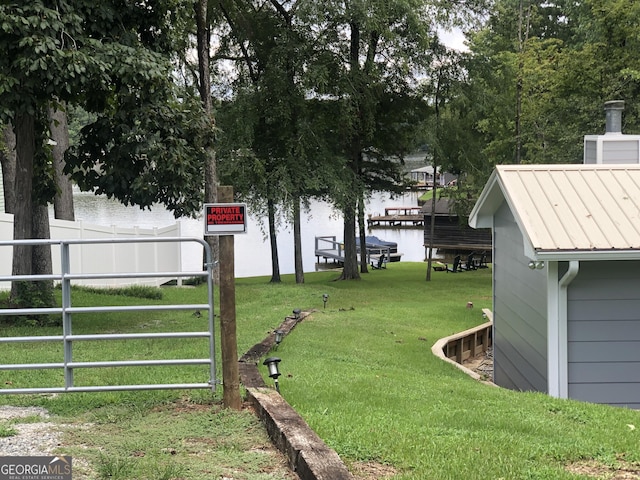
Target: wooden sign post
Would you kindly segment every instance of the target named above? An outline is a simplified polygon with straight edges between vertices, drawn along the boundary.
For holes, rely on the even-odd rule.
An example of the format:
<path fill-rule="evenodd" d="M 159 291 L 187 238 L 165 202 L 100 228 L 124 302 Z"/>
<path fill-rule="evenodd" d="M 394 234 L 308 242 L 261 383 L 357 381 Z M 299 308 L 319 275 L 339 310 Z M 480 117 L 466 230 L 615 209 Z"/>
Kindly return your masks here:
<path fill-rule="evenodd" d="M 207 230 L 210 224 L 209 220 L 223 225 L 227 224 L 226 234 L 220 234 L 219 240 L 220 272 L 220 325 L 223 389 L 223 403 L 225 407 L 237 410 L 241 410 L 236 327 L 236 315 L 234 259 L 234 235 L 229 233 L 234 232 L 241 233 L 246 232 L 246 209 L 228 207 L 229 211 L 217 210 L 218 218 L 210 217 L 207 221 Z M 220 203 L 233 205 L 233 186 L 219 186 L 217 194 L 217 198 Z M 212 205 L 205 205 L 205 218 L 207 215 L 207 210 Z M 205 234 L 218 234 L 206 230 Z M 244 229 L 240 229 L 241 222 L 245 225 Z"/>

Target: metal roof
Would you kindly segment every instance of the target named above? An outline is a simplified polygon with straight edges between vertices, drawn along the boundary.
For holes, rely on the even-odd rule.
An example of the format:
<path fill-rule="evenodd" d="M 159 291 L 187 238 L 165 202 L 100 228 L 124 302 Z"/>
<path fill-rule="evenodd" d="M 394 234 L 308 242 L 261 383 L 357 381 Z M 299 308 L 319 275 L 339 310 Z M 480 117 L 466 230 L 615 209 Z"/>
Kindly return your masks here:
<path fill-rule="evenodd" d="M 445 197 L 436 199 L 435 212 L 436 215 L 449 216 L 457 216 L 452 209 L 452 200 Z M 424 203 L 422 207 L 421 212 L 426 215 L 431 215 L 433 210 L 433 203 L 431 198 Z"/>
<path fill-rule="evenodd" d="M 640 165 L 630 164 L 606 165 L 502 165 L 496 167 L 470 215 L 469 223 L 473 228 L 492 227 L 493 216 L 502 203 L 506 201 L 522 232 L 525 242 L 525 254 L 534 259 L 580 259 L 617 258 L 621 259 L 640 258 Z"/>

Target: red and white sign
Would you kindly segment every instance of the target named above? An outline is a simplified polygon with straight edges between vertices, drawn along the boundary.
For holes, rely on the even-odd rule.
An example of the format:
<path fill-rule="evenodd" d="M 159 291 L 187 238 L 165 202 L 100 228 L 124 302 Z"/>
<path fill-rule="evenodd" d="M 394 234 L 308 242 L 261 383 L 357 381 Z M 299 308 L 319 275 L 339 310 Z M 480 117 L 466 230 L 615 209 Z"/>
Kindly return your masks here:
<path fill-rule="evenodd" d="M 204 204 L 205 230 L 205 235 L 230 235 L 247 232 L 247 211 L 246 204 L 242 203 L 224 203 L 220 204 Z"/>

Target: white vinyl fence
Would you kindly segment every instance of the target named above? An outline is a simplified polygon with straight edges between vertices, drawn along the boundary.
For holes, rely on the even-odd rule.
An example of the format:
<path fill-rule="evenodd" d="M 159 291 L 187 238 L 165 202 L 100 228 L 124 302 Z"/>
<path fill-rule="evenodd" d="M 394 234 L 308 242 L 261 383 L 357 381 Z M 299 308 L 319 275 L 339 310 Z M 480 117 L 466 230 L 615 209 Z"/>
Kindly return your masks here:
<path fill-rule="evenodd" d="M 73 245 L 70 250 L 71 271 L 84 274 L 156 272 L 182 272 L 180 241 L 167 243 L 139 243 L 87 244 Z M 74 222 L 50 219 L 50 239 L 96 239 L 150 237 L 180 237 L 180 223 L 160 228 L 121 227 L 117 226 L 107 227 L 87 224 L 81 221 Z M 83 280 L 77 283 L 87 286 L 116 287 L 134 284 L 158 286 L 171 280 L 171 278 L 113 278 L 111 279 L 93 279 Z M 13 239 L 13 215 L 0 212 L 0 241 L 9 241 Z M 0 252 L 0 276 L 11 274 L 13 253 L 11 247 L 1 247 Z M 59 249 L 55 248 L 52 251 L 54 274 L 59 274 Z M 10 289 L 9 282 L 0 282 L 0 290 Z"/>

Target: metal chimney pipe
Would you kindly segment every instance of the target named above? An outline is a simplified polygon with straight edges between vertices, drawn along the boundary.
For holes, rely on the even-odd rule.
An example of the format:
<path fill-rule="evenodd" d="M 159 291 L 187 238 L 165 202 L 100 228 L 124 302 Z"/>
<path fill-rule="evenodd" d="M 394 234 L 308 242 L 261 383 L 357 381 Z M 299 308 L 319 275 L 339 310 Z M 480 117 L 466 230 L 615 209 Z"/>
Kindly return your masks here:
<path fill-rule="evenodd" d="M 605 134 L 622 134 L 622 112 L 624 109 L 625 102 L 622 100 L 611 100 L 613 101 L 608 101 L 604 104 L 606 116 L 606 129 Z"/>

